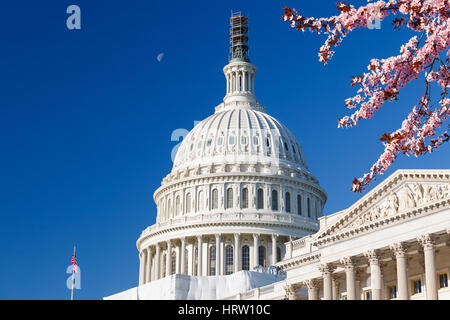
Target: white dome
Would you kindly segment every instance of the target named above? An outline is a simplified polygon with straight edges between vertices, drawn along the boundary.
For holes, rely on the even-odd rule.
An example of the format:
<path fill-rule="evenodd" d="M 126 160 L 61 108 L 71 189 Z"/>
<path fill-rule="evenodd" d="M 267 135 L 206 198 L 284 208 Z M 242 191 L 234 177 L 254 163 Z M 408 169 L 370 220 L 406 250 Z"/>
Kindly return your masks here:
<path fill-rule="evenodd" d="M 259 111 L 254 107 L 237 107 L 226 110 L 218 110 L 214 114 L 197 124 L 185 138 L 177 152 L 174 163 L 174 171 L 186 167 L 194 167 L 213 164 L 235 163 L 254 164 L 270 164 L 275 167 L 283 164 L 294 169 L 302 169 L 308 171 L 303 151 L 294 136 L 281 122 L 262 111 L 262 106 Z"/>

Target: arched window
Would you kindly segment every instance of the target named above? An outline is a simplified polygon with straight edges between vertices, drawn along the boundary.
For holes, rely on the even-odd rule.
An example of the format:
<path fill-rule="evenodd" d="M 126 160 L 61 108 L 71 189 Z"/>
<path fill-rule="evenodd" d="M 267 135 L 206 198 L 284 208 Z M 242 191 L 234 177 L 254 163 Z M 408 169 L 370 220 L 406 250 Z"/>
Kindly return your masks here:
<path fill-rule="evenodd" d="M 218 190 L 216 189 L 215 188 L 212 192 L 212 209 L 218 209 Z"/>
<path fill-rule="evenodd" d="M 185 211 L 186 213 L 190 213 L 191 211 L 191 194 L 189 193 L 187 193 L 186 198 Z"/>
<path fill-rule="evenodd" d="M 308 217 L 311 217 L 311 209 L 310 202 L 310 198 L 307 198 L 307 211 Z"/>
<path fill-rule="evenodd" d="M 174 251 L 171 256 L 171 274 L 176 274 L 176 256 Z"/>
<path fill-rule="evenodd" d="M 264 193 L 263 189 L 258 189 L 257 194 L 257 209 L 263 209 L 264 207 Z"/>
<path fill-rule="evenodd" d="M 291 199 L 289 191 L 288 193 L 287 191 L 285 195 L 286 207 L 286 212 L 290 213 L 291 211 Z"/>
<path fill-rule="evenodd" d="M 248 190 L 247 188 L 243 188 L 242 191 L 242 208 L 248 208 Z"/>
<path fill-rule="evenodd" d="M 233 247 L 230 245 L 229 244 L 226 248 L 226 263 L 225 268 L 226 266 L 225 274 L 228 275 L 233 273 Z"/>
<path fill-rule="evenodd" d="M 279 247 L 277 247 L 276 252 L 277 256 L 276 257 L 277 261 L 276 259 L 277 262 L 281 261 L 282 257 L 281 259 L 282 252 L 281 254 L 281 248 Z"/>
<path fill-rule="evenodd" d="M 175 215 L 178 216 L 180 214 L 181 210 L 180 196 L 177 196 L 176 199 L 176 208 L 175 206 L 176 210 L 175 208 L 176 212 Z"/>
<path fill-rule="evenodd" d="M 214 245 L 210 247 L 210 257 L 209 261 L 210 267 L 210 271 L 209 273 L 211 276 L 216 275 L 216 246 Z"/>
<path fill-rule="evenodd" d="M 233 190 L 232 188 L 228 188 L 227 191 L 227 209 L 233 208 Z"/>
<path fill-rule="evenodd" d="M 242 247 L 242 270 L 249 270 L 250 264 L 250 257 L 249 246 L 246 245 Z"/>
<path fill-rule="evenodd" d="M 297 214 L 300 215 L 302 214 L 302 202 L 301 195 L 297 195 Z"/>
<path fill-rule="evenodd" d="M 264 246 L 259 246 L 258 251 L 259 255 L 258 260 L 258 264 L 264 267 L 266 267 L 266 251 Z"/>
<path fill-rule="evenodd" d="M 204 193 L 203 191 L 199 191 L 198 195 L 198 199 L 197 210 L 199 211 L 203 210 L 204 202 Z"/>
<path fill-rule="evenodd" d="M 278 191 L 276 190 L 272 190 L 272 210 L 274 211 L 278 211 Z"/>

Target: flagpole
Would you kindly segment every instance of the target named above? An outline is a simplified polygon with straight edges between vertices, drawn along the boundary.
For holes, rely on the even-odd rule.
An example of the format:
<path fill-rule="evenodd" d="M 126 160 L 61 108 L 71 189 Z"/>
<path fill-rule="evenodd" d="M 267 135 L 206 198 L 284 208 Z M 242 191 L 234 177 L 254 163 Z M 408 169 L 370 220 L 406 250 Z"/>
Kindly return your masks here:
<path fill-rule="evenodd" d="M 73 300 L 73 296 L 74 282 L 75 275 L 74 270 L 74 268 L 72 268 L 72 281 L 71 296 L 71 300 Z M 73 257 L 76 257 L 76 245 L 74 245 L 74 250 Z"/>

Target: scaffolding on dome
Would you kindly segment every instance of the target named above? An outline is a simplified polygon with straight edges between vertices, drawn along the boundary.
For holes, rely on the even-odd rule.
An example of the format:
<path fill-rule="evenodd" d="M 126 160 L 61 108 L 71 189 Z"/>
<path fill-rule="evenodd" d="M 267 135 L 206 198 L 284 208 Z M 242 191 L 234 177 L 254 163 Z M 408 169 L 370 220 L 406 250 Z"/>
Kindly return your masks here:
<path fill-rule="evenodd" d="M 230 51 L 231 55 L 229 60 L 237 59 L 245 61 L 249 61 L 248 52 L 249 49 L 248 44 L 248 17 L 242 15 L 240 11 L 235 13 L 231 12 L 230 23 L 230 45 L 231 43 Z"/>

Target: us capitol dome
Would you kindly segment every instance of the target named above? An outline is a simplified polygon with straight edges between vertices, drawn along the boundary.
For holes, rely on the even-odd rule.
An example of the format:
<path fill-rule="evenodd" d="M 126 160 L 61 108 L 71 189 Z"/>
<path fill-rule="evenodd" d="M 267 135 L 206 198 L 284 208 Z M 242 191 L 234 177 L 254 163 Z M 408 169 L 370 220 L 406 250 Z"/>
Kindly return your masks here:
<path fill-rule="evenodd" d="M 174 274 L 197 276 L 227 275 L 243 270 L 253 270 L 259 266 L 268 267 L 282 260 L 285 253 L 285 242 L 316 233 L 319 229 L 318 217 L 323 216 L 323 209 L 327 196 L 317 180 L 309 170 L 302 148 L 292 133 L 278 120 L 266 113 L 266 108 L 259 103 L 255 95 L 255 77 L 257 70 L 248 57 L 248 18 L 239 15 L 231 17 L 231 45 L 229 62 L 223 69 L 226 80 L 226 95 L 213 114 L 196 125 L 184 139 L 178 149 L 171 172 L 163 179 L 161 185 L 154 193 L 154 200 L 157 206 L 157 223 L 144 229 L 136 243 L 140 259 L 139 285 Z"/>

